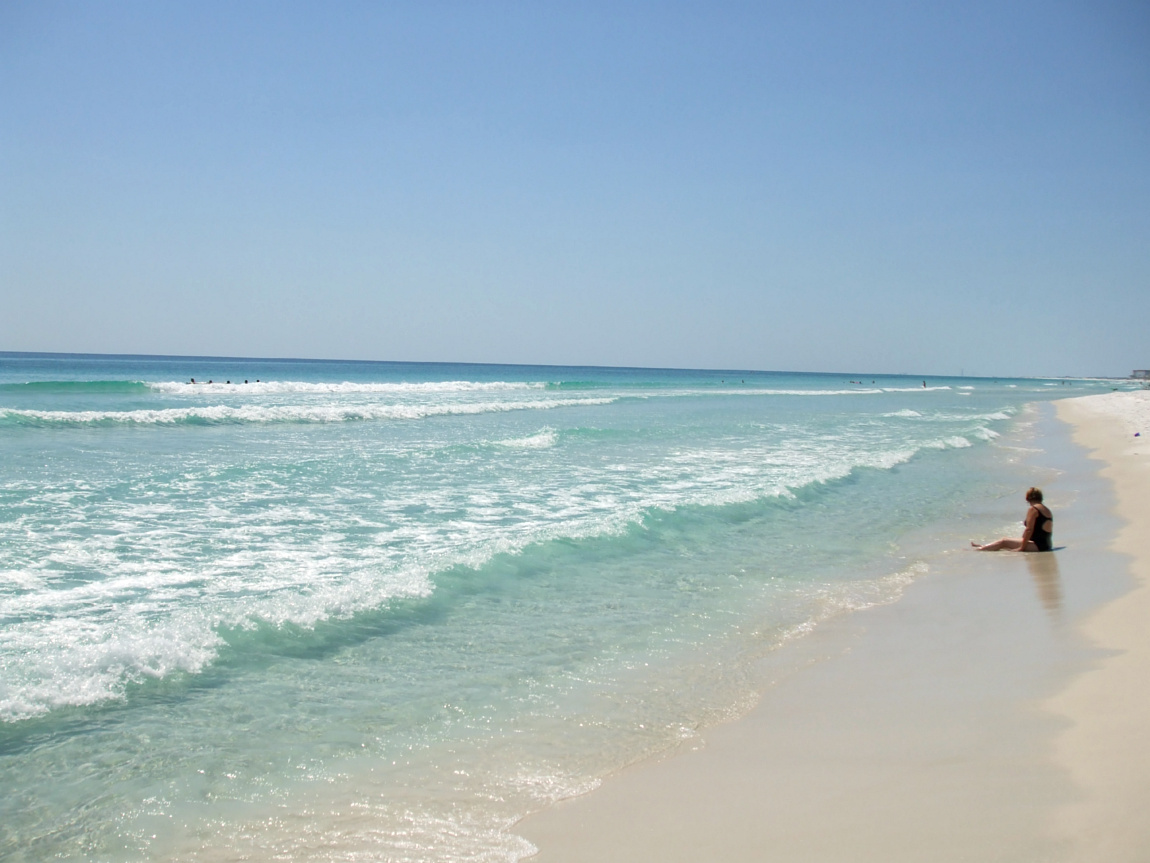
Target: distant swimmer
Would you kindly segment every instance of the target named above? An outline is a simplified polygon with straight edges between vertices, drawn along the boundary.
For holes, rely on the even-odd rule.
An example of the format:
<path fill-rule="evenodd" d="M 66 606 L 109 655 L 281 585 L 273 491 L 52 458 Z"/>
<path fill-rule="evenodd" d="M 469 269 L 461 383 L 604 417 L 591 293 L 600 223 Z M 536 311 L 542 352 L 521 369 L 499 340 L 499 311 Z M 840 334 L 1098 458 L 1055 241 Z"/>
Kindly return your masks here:
<path fill-rule="evenodd" d="M 190 379 L 191 384 L 195 384 L 196 382 L 194 378 L 194 377 Z"/>
<path fill-rule="evenodd" d="M 922 383 L 923 388 L 926 388 L 926 384 L 925 379 Z"/>
<path fill-rule="evenodd" d="M 1026 499 L 1030 506 L 1025 517 L 1023 536 L 1019 539 L 1005 538 L 983 545 L 971 541 L 972 547 L 980 551 L 990 551 L 1007 550 L 1031 552 L 1044 552 L 1052 550 L 1053 515 L 1043 502 L 1043 494 L 1040 489 L 1033 487 L 1026 492 Z"/>

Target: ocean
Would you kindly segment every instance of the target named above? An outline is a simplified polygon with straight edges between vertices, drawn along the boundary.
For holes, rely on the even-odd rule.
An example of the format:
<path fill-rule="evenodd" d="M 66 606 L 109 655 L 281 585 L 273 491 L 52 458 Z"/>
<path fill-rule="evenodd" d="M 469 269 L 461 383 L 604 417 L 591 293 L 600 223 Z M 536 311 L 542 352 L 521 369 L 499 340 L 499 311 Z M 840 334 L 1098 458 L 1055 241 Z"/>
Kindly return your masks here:
<path fill-rule="evenodd" d="M 512 827 L 522 815 L 594 787 L 607 773 L 670 748 L 751 707 L 761 689 L 755 663 L 835 616 L 889 601 L 932 568 L 938 550 L 1013 528 L 977 521 L 982 502 L 1022 493 L 1035 477 L 1024 457 L 1036 402 L 1109 390 L 1113 382 L 720 371 L 0 353 L 0 855 L 1 859 L 516 861 L 534 850 Z"/>

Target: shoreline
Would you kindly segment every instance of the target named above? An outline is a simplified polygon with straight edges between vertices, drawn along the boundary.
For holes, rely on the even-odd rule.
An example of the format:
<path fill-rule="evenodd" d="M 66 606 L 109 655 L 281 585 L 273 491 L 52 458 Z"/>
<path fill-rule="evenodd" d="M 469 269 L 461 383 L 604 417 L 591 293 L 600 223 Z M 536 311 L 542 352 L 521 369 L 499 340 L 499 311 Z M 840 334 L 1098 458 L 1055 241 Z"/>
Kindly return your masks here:
<path fill-rule="evenodd" d="M 1115 445 L 1133 437 L 1106 405 L 1130 399 L 1150 407 L 1138 393 L 1119 393 L 1058 402 L 1059 434 L 1074 437 L 1076 452 L 1056 452 L 1057 555 L 948 555 L 896 602 L 830 621 L 797 645 L 763 661 L 767 686 L 758 705 L 742 718 L 713 728 L 678 750 L 609 775 L 598 789 L 529 816 L 510 829 L 538 848 L 531 861 L 758 861 L 766 852 L 785 860 L 1084 860 L 1133 861 L 1145 846 L 1148 754 L 1139 731 L 1150 717 L 1150 699 L 1137 691 L 1150 669 L 1150 644 L 1137 625 L 1140 609 L 1150 609 L 1146 549 L 1136 536 L 1131 500 L 1150 493 L 1150 476 L 1122 468 Z M 1103 399 L 1090 423 L 1062 405 Z M 1100 705 L 1123 690 L 1132 702 L 1116 717 Z M 1114 615 L 1123 620 L 1122 640 L 1111 638 Z M 1120 530 L 1111 508 L 1131 519 Z M 1107 467 L 1087 462 L 1084 447 Z M 1128 557 L 1138 554 L 1139 566 L 1127 566 Z"/>

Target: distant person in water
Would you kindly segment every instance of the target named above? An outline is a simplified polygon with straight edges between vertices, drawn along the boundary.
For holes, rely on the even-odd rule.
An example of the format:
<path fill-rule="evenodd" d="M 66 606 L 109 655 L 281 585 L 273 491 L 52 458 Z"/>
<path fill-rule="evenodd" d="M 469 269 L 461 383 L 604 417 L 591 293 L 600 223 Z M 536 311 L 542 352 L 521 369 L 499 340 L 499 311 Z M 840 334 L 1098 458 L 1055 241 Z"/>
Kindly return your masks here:
<path fill-rule="evenodd" d="M 1052 550 L 1052 540 L 1053 518 L 1051 511 L 1043 503 L 1043 495 L 1040 489 L 1032 487 L 1026 492 L 1026 499 L 1030 506 L 1025 518 L 1023 536 L 1019 539 L 1003 538 L 991 543 L 980 545 L 972 540 L 971 544 L 976 550 L 985 551 L 1009 550 L 1031 552 L 1043 552 Z"/>

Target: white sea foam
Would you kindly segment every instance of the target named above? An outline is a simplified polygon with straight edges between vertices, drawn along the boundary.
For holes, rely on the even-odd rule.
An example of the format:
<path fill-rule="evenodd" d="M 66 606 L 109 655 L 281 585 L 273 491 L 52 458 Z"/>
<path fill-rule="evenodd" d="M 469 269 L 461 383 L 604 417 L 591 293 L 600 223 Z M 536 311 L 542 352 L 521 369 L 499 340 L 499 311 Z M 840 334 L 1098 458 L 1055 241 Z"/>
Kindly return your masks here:
<path fill-rule="evenodd" d="M 862 387 L 847 389 L 798 389 L 749 387 L 707 389 L 686 387 L 661 390 L 646 390 L 629 392 L 628 395 L 638 398 L 665 398 L 731 396 L 823 396 L 868 395 L 882 394 L 884 390 L 878 388 Z"/>
<path fill-rule="evenodd" d="M 438 416 L 467 415 L 525 410 L 546 410 L 566 407 L 607 405 L 616 401 L 617 397 L 564 398 L 512 401 L 412 404 L 373 404 L 357 405 L 335 404 L 315 406 L 297 405 L 250 405 L 239 407 L 220 405 L 215 406 L 117 411 L 56 411 L 17 409 L 0 409 L 0 419 L 8 417 L 43 423 L 69 424 L 123 423 L 141 425 L 167 425 L 192 423 L 327 423 L 362 420 L 412 420 Z"/>
<path fill-rule="evenodd" d="M 0 720 L 15 721 L 44 713 L 54 708 L 83 706 L 122 698 L 127 684 L 150 678 L 161 678 L 177 671 L 198 673 L 215 657 L 221 641 L 217 633 L 189 621 L 179 622 L 168 620 L 158 626 L 132 619 L 112 627 L 64 617 L 29 626 L 8 624 L 0 638 L 0 651 L 8 657 L 20 657 L 20 673 L 11 676 L 0 690 Z"/>
<path fill-rule="evenodd" d="M 927 414 L 918 414 L 924 422 L 937 423 L 959 423 L 997 421 L 1009 419 L 1014 413 L 1010 410 L 1005 410 L 986 413 L 973 413 L 935 412 Z M 907 413 L 899 412 L 895 414 L 889 414 L 884 416 L 901 416 L 910 417 Z"/>
<path fill-rule="evenodd" d="M 311 382 L 289 381 L 215 382 L 210 384 L 204 381 L 194 384 L 186 382 L 169 381 L 148 383 L 148 388 L 156 392 L 169 394 L 205 396 L 222 393 L 233 395 L 271 395 L 294 394 L 337 395 L 372 394 L 407 395 L 444 394 L 511 391 L 543 389 L 548 385 L 544 382 L 492 381 L 488 382 L 462 381 L 402 382 Z"/>
<path fill-rule="evenodd" d="M 886 576 L 864 581 L 830 584 L 817 591 L 820 601 L 816 611 L 799 624 L 789 628 L 781 634 L 781 641 L 789 641 L 809 634 L 830 619 L 845 613 L 864 610 L 872 607 L 889 604 L 897 600 L 909 585 L 930 571 L 926 562 L 918 561 L 899 571 Z"/>
<path fill-rule="evenodd" d="M 934 386 L 904 387 L 900 388 L 896 387 L 891 387 L 883 388 L 883 392 L 891 393 L 900 392 L 925 392 L 951 390 L 951 386 L 946 385 Z"/>
<path fill-rule="evenodd" d="M 923 444 L 924 448 L 939 450 L 947 449 L 968 448 L 973 444 L 963 436 L 956 435 L 945 438 L 937 439 L 928 441 Z"/>
<path fill-rule="evenodd" d="M 17 672 L 8 676 L 0 693 L 0 720 L 14 721 L 45 713 L 56 707 L 88 705 L 123 698 L 129 685 L 179 672 L 198 673 L 215 660 L 224 644 L 220 628 L 250 629 L 259 625 L 313 627 L 322 620 L 349 616 L 399 597 L 426 595 L 430 590 L 427 574 L 409 570 L 382 578 L 362 561 L 283 549 L 276 553 L 237 553 L 192 573 L 133 562 L 112 564 L 113 577 L 63 590 L 58 588 L 5 597 L 0 601 L 0 656 L 19 659 Z"/>
<path fill-rule="evenodd" d="M 500 446 L 516 449 L 544 449 L 553 447 L 558 442 L 558 435 L 554 429 L 545 428 L 536 434 L 520 438 L 505 439 L 495 442 Z"/>
<path fill-rule="evenodd" d="M 861 387 L 850 389 L 782 389 L 760 388 L 673 391 L 673 395 L 734 395 L 739 396 L 772 395 L 795 396 L 830 396 L 880 394 L 885 390 L 875 388 Z"/>
<path fill-rule="evenodd" d="M 12 527 L 23 533 L 24 559 L 36 562 L 17 569 L 6 581 L 26 589 L 0 599 L 0 618 L 13 622 L 0 634 L 0 654 L 24 657 L 0 698 L 0 718 L 12 721 L 59 707 L 122 698 L 130 684 L 179 672 L 197 674 L 219 654 L 221 628 L 305 626 L 373 609 L 397 597 L 427 595 L 433 573 L 459 565 L 479 567 L 497 554 L 516 553 L 532 543 L 616 534 L 643 520 L 652 509 L 672 511 L 684 506 L 716 506 L 790 495 L 807 485 L 841 479 L 859 467 L 886 470 L 911 459 L 921 448 L 970 446 L 966 438 L 956 437 L 895 448 L 828 447 L 816 437 L 732 447 L 687 447 L 645 464 L 587 464 L 568 472 L 519 475 L 513 486 L 484 488 L 461 483 L 450 461 L 410 499 L 402 496 L 364 508 L 358 495 L 325 491 L 294 507 L 276 503 L 283 487 L 239 478 L 221 482 L 214 467 L 173 479 L 168 501 L 151 497 L 115 504 L 99 486 L 49 491 L 27 502 L 44 510 L 44 527 L 67 518 L 73 539 L 39 527 L 26 516 Z M 498 441 L 503 447 L 544 450 L 555 446 L 559 433 L 547 427 L 532 435 Z M 433 512 L 454 513 L 450 519 L 425 524 L 403 513 L 415 501 Z M 103 576 L 61 589 L 53 572 L 101 572 Z M 348 546 L 347 532 L 370 528 L 376 541 Z M 107 533 L 87 534 L 83 525 L 96 520 Z M 25 621 L 56 620 L 58 632 Z M 210 557 L 203 557 L 203 541 L 220 546 Z"/>

